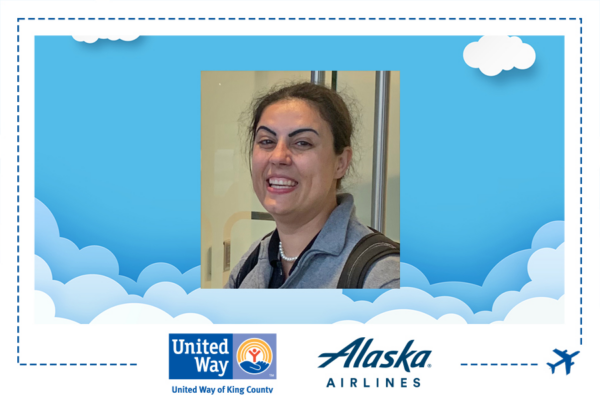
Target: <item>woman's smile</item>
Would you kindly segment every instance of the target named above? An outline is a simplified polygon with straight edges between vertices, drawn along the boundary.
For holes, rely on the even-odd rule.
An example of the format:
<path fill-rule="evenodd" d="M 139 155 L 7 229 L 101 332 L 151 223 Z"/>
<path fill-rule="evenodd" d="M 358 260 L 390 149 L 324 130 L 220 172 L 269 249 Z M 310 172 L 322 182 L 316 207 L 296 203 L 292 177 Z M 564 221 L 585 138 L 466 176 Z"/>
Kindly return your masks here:
<path fill-rule="evenodd" d="M 274 194 L 284 194 L 289 193 L 295 190 L 298 185 L 298 182 L 292 179 L 284 177 L 272 176 L 267 179 L 266 182 L 268 186 L 267 191 Z"/>

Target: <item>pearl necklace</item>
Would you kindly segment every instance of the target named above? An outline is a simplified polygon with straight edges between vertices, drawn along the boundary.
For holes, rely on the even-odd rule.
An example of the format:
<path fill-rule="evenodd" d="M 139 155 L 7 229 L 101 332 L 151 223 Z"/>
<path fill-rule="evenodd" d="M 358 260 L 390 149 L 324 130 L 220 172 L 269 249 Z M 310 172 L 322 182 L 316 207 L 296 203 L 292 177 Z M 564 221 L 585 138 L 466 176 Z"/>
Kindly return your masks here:
<path fill-rule="evenodd" d="M 283 249 L 281 241 L 280 240 L 279 247 L 279 252 L 282 259 L 289 262 L 292 262 L 298 259 L 298 256 L 294 257 L 286 257 L 283 251 Z"/>

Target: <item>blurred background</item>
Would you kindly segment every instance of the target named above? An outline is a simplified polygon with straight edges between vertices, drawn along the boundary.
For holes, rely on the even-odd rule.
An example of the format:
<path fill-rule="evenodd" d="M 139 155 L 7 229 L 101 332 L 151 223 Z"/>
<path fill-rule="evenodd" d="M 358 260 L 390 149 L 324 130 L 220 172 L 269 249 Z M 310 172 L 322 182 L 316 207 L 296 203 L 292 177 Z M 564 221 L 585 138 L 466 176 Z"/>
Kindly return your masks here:
<path fill-rule="evenodd" d="M 249 106 L 254 97 L 269 90 L 272 86 L 288 82 L 311 81 L 311 71 L 204 71 L 201 75 L 201 288 L 222 288 L 233 268 L 252 243 L 273 230 L 275 226 L 254 194 L 248 166 L 244 152 L 244 139 Z M 333 76 L 335 89 L 354 103 L 357 122 L 352 174 L 344 179 L 342 191 L 354 194 L 357 217 L 364 225 L 371 225 L 371 197 L 373 162 L 373 146 L 376 84 L 374 71 L 325 71 L 325 85 L 331 88 Z M 385 204 L 385 235 L 399 242 L 400 234 L 400 73 L 392 70 L 390 80 L 390 95 L 387 158 L 387 186 Z"/>

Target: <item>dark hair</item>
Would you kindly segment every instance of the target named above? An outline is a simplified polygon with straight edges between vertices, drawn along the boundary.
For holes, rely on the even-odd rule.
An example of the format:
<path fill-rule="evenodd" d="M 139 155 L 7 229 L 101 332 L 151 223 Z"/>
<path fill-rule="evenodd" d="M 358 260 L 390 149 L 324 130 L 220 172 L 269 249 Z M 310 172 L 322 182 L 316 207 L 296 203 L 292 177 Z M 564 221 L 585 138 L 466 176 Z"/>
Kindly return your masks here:
<path fill-rule="evenodd" d="M 316 109 L 323 120 L 327 122 L 333 135 L 334 153 L 340 155 L 346 147 L 351 147 L 355 126 L 352 116 L 346 103 L 340 94 L 333 90 L 326 87 L 308 82 L 289 84 L 272 88 L 269 92 L 254 99 L 251 105 L 251 119 L 246 138 L 248 162 L 251 170 L 251 160 L 257 125 L 263 113 L 268 106 L 281 101 L 295 99 L 303 100 Z M 339 190 L 342 178 L 337 181 L 337 187 Z"/>

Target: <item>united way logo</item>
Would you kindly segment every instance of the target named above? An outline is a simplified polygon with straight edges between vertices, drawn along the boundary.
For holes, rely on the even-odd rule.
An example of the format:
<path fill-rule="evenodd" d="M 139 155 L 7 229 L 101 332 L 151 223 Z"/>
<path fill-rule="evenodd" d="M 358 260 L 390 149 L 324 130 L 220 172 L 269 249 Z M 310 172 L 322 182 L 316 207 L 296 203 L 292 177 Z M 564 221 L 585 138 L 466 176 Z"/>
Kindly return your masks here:
<path fill-rule="evenodd" d="M 273 353 L 271 348 L 267 342 L 258 338 L 250 338 L 252 339 L 245 340 L 239 347 L 237 351 L 237 361 L 240 368 L 246 372 L 253 375 L 261 374 L 268 370 L 272 363 Z"/>
<path fill-rule="evenodd" d="M 201 334 L 169 334 L 169 379 L 244 379 L 261 380 L 276 379 L 277 363 L 276 334 Z"/>

